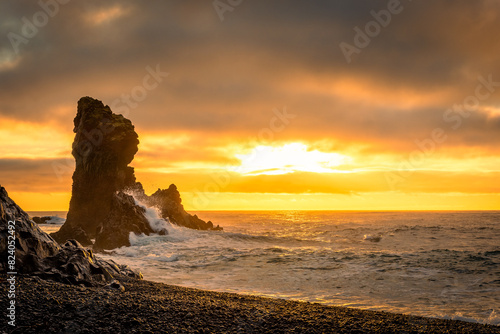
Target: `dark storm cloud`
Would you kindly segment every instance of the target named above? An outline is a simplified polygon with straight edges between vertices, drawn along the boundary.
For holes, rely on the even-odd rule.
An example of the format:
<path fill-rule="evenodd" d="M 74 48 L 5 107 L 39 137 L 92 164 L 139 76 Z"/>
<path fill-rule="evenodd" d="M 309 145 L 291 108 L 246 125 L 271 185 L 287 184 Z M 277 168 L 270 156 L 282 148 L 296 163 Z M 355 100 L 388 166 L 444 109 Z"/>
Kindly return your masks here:
<path fill-rule="evenodd" d="M 499 46 L 495 34 L 500 30 L 499 5 L 493 1 L 401 1 L 402 13 L 393 16 L 390 25 L 385 28 L 348 64 L 339 47 L 340 42 L 353 43 L 355 26 L 362 28 L 373 18 L 369 11 L 386 9 L 389 1 L 245 1 L 231 12 L 226 12 L 224 22 L 220 21 L 211 1 L 98 1 L 72 2 L 60 6 L 59 11 L 28 43 L 19 45 L 19 54 L 14 54 L 7 33 L 20 33 L 24 17 L 30 19 L 42 9 L 35 1 L 3 1 L 0 8 L 0 59 L 20 62 L 15 67 L 0 71 L 0 116 L 43 122 L 55 118 L 62 124 L 71 124 L 75 109 L 57 115 L 52 110 L 61 105 L 74 106 L 81 96 L 91 95 L 109 104 L 141 83 L 148 66 L 159 66 L 171 75 L 130 112 L 132 120 L 144 129 L 166 130 L 183 129 L 214 133 L 255 133 L 269 122 L 271 109 L 285 105 L 300 116 L 300 122 L 290 126 L 290 132 L 300 138 L 302 132 L 317 139 L 334 135 L 380 141 L 397 139 L 411 144 L 416 136 L 421 136 L 440 124 L 443 111 L 472 93 L 478 75 L 492 74 L 500 82 Z M 385 95 L 391 95 L 391 87 L 415 91 L 452 89 L 441 101 L 403 113 L 399 105 L 357 106 L 355 96 L 350 103 L 341 102 L 337 97 L 310 93 L 291 93 L 289 87 L 296 84 L 298 91 L 308 75 L 334 81 L 346 77 L 368 80 L 374 88 L 385 87 Z M 492 144 L 498 137 L 498 118 L 488 118 L 483 114 L 476 114 L 457 132 L 456 141 L 470 140 Z M 94 24 L 91 19 L 115 7 L 121 11 L 115 18 Z M 499 92 L 484 102 L 488 105 L 499 105 Z"/>

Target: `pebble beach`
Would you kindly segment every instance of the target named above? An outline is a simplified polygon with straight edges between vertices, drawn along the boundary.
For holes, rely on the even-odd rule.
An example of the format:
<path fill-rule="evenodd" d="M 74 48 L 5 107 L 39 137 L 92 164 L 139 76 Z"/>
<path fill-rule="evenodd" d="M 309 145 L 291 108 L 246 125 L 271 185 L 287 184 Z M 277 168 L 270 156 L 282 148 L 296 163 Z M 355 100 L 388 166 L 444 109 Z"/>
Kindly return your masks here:
<path fill-rule="evenodd" d="M 132 279 L 122 282 L 122 287 L 92 287 L 76 286 L 44 280 L 36 277 L 18 276 L 16 284 L 16 327 L 8 326 L 6 320 L 2 321 L 1 333 L 188 333 L 500 333 L 500 327 L 460 321 L 427 318 L 396 314 L 322 305 L 313 303 L 266 298 L 228 293 L 213 292 Z M 7 284 L 2 284 L 0 296 L 3 307 L 7 305 Z"/>

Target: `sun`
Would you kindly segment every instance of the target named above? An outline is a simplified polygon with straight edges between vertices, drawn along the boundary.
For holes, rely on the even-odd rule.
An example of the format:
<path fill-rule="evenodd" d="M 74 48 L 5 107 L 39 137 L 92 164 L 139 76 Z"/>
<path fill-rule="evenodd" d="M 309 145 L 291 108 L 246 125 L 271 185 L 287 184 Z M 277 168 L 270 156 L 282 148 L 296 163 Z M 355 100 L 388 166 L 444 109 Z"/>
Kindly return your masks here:
<path fill-rule="evenodd" d="M 279 147 L 258 145 L 249 154 L 236 154 L 235 156 L 241 161 L 241 165 L 234 168 L 235 172 L 248 175 L 275 175 L 286 174 L 300 171 L 302 172 L 325 173 L 345 173 L 349 171 L 335 169 L 337 167 L 351 162 L 353 159 L 348 156 L 337 153 L 327 153 L 316 150 L 308 150 L 307 145 L 300 143 L 291 143 Z"/>

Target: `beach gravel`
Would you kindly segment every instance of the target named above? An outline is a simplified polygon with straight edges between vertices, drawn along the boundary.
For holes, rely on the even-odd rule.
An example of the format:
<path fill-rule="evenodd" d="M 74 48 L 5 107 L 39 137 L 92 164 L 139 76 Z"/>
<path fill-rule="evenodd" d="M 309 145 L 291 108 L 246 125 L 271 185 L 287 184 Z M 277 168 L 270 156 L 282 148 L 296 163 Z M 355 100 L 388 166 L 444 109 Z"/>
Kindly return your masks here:
<path fill-rule="evenodd" d="M 327 306 L 311 303 L 216 292 L 193 289 L 139 280 L 130 279 L 119 284 L 111 284 L 105 287 L 88 287 L 71 285 L 44 280 L 37 277 L 17 276 L 16 311 L 16 327 L 9 326 L 4 315 L 0 327 L 2 333 L 267 333 L 500 333 L 500 327 L 452 320 L 433 319 L 381 312 Z M 0 295 L 2 310 L 6 310 L 7 300 L 7 286 L 3 275 Z"/>

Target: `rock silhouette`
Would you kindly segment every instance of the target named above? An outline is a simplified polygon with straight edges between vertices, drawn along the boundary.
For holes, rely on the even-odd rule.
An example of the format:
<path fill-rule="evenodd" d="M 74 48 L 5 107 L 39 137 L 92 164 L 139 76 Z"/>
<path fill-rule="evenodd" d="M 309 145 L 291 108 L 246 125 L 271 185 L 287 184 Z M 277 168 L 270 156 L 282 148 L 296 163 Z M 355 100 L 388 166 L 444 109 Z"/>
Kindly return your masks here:
<path fill-rule="evenodd" d="M 7 254 L 9 230 L 9 222 L 13 222 L 15 239 L 15 262 L 14 271 L 7 267 L 7 256 L 2 256 L 0 260 L 0 272 L 15 271 L 19 274 L 28 274 L 65 283 L 86 285 L 91 286 L 101 285 L 126 278 L 142 278 L 142 274 L 131 271 L 128 267 L 119 265 L 112 261 L 107 261 L 94 256 L 92 250 L 86 249 L 75 240 L 70 240 L 61 246 L 51 237 L 40 229 L 37 224 L 30 220 L 28 214 L 21 209 L 8 195 L 6 189 L 0 186 L 0 254 Z"/>
<path fill-rule="evenodd" d="M 44 216 L 40 217 L 36 216 L 32 216 L 34 217 L 31 217 L 31 220 L 38 224 L 57 224 L 61 222 L 66 220 L 58 216 Z"/>
<path fill-rule="evenodd" d="M 180 196 L 175 184 L 164 190 L 159 189 L 151 196 L 146 195 L 141 184 L 136 181 L 133 168 L 129 166 L 138 148 L 139 140 L 131 121 L 120 115 L 115 114 L 100 101 L 89 97 L 84 97 L 79 100 L 74 125 L 75 136 L 72 153 L 76 161 L 76 166 L 73 176 L 72 196 L 66 222 L 58 232 L 52 234 L 55 240 L 62 243 L 69 239 L 75 239 L 83 245 L 94 245 L 94 250 L 112 249 L 123 246 L 130 246 L 129 237 L 131 232 L 138 234 L 143 233 L 147 235 L 153 233 L 168 234 L 167 230 L 154 231 L 145 217 L 145 209 L 136 203 L 131 194 L 148 206 L 156 206 L 164 218 L 175 224 L 195 229 L 222 229 L 185 212 Z"/>
<path fill-rule="evenodd" d="M 197 217 L 197 215 L 192 215 L 186 212 L 182 204 L 182 200 L 179 192 L 177 188 L 174 184 L 171 184 L 168 189 L 159 189 L 150 196 L 146 195 L 140 182 L 137 182 L 135 186 L 131 190 L 139 200 L 149 206 L 158 208 L 160 213 L 161 217 L 175 224 L 186 227 L 201 230 L 223 230 L 217 224 L 216 228 L 211 221 L 206 222 Z"/>
<path fill-rule="evenodd" d="M 31 218 L 35 223 L 40 224 L 44 224 L 48 222 L 53 218 L 49 216 L 44 216 L 40 217 L 36 216 Z"/>
<path fill-rule="evenodd" d="M 114 114 L 108 106 L 104 106 L 102 102 L 89 97 L 83 97 L 78 101 L 77 114 L 74 120 L 74 128 L 75 136 L 72 153 L 76 162 L 76 167 L 73 175 L 72 196 L 66 222 L 58 232 L 52 234 L 55 240 L 62 243 L 69 239 L 75 239 L 85 246 L 93 244 L 92 239 L 95 239 L 97 249 L 105 248 L 110 249 L 122 246 L 129 246 L 128 236 L 130 232 L 149 234 L 153 232 L 143 213 L 143 209 L 135 204 L 123 191 L 135 184 L 135 177 L 133 168 L 128 166 L 138 149 L 139 140 L 131 121 L 120 115 Z M 117 229 L 110 229 L 110 223 Z"/>

